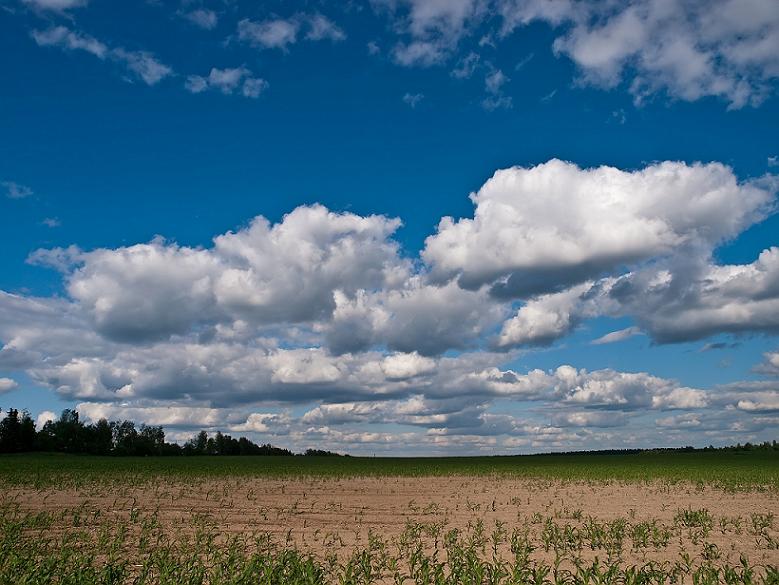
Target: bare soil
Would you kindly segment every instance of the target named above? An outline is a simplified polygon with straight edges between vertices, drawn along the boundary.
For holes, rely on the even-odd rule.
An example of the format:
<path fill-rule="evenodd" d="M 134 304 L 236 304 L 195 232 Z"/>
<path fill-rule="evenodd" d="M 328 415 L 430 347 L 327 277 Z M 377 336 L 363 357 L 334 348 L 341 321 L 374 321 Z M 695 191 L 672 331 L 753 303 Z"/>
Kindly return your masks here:
<path fill-rule="evenodd" d="M 737 564 L 742 554 L 754 564 L 779 564 L 779 520 L 779 494 L 773 491 L 729 492 L 687 484 L 592 483 L 473 477 L 416 478 L 289 479 L 281 480 L 236 478 L 193 482 L 170 481 L 147 487 L 109 488 L 95 485 L 78 490 L 21 488 L 8 491 L 1 499 L 15 502 L 22 510 L 55 512 L 79 508 L 123 520 L 138 512 L 145 514 L 155 513 L 163 526 L 177 532 L 193 530 L 193 519 L 207 519 L 223 534 L 271 532 L 278 542 L 294 544 L 317 555 L 335 552 L 338 556 L 367 545 L 369 532 L 391 543 L 399 538 L 410 523 L 442 526 L 441 534 L 453 528 L 468 532 L 481 520 L 488 536 L 500 522 L 510 534 L 512 529 L 528 530 L 536 549 L 531 558 L 552 562 L 556 553 L 544 547 L 543 530 L 549 519 L 559 526 L 569 525 L 581 529 L 590 518 L 603 522 L 625 519 L 629 527 L 652 519 L 672 532 L 666 546 L 636 547 L 628 529 L 621 555 L 625 563 L 642 564 L 651 560 L 674 562 L 685 551 L 695 558 L 715 550 L 720 560 Z M 712 519 L 710 531 L 703 533 L 697 528 L 680 525 L 678 515 L 681 510 L 707 510 Z M 604 550 L 592 550 L 588 544 L 581 551 L 582 558 L 604 557 Z M 758 530 L 754 526 L 754 517 L 770 518 L 770 526 Z"/>

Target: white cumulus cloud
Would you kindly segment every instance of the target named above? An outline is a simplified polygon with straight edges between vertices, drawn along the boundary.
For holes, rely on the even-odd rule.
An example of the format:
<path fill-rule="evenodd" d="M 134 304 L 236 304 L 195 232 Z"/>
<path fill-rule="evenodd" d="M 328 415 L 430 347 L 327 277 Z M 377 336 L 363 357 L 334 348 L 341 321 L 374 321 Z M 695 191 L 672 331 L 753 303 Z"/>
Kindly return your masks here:
<path fill-rule="evenodd" d="M 14 380 L 10 378 L 4 377 L 0 377 L 0 394 L 8 392 L 17 388 L 19 384 Z"/>
<path fill-rule="evenodd" d="M 504 19 L 503 28 L 504 33 L 539 19 L 563 30 L 554 43 L 554 51 L 573 60 L 580 69 L 583 81 L 609 88 L 625 80 L 637 103 L 662 90 L 674 98 L 692 101 L 708 96 L 723 98 L 733 108 L 759 104 L 771 93 L 769 81 L 779 76 L 779 17 L 773 0 L 715 0 L 711 2 L 699 2 L 695 0 L 642 0 L 619 4 L 590 1 L 500 0 L 498 5 Z"/>
<path fill-rule="evenodd" d="M 665 255 L 684 245 L 712 246 L 734 236 L 766 214 L 776 187 L 755 182 L 740 183 L 729 168 L 717 163 L 688 165 L 684 163 L 664 162 L 635 171 L 624 171 L 608 166 L 586 169 L 557 159 L 530 168 L 516 167 L 499 171 L 471 196 L 476 207 L 473 219 L 442 218 L 436 234 L 427 238 L 422 257 L 442 277 L 456 275 L 463 286 L 469 289 L 492 283 L 494 293 L 511 297 L 547 292 L 653 257 Z"/>

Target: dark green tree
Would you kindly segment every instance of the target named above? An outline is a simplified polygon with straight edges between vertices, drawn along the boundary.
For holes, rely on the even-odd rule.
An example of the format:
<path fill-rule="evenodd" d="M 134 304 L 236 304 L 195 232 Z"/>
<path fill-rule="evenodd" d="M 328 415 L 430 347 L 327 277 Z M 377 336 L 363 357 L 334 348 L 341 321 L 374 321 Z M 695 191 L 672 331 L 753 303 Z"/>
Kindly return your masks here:
<path fill-rule="evenodd" d="M 113 439 L 114 453 L 118 455 L 137 455 L 136 451 L 138 439 L 138 433 L 133 422 L 125 420 L 120 422 L 112 422 L 111 425 Z"/>
<path fill-rule="evenodd" d="M 0 422 L 0 452 L 10 453 L 32 451 L 35 447 L 36 439 L 35 426 L 28 412 L 24 411 L 20 414 L 18 410 L 14 409 L 9 409 L 5 417 Z"/>

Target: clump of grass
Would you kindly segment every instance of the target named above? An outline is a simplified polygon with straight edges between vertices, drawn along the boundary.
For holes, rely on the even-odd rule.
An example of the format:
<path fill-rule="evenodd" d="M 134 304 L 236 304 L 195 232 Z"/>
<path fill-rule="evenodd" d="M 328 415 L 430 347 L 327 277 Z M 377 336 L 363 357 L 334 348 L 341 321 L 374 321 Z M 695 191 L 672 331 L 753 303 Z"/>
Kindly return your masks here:
<path fill-rule="evenodd" d="M 710 530 L 713 525 L 713 521 L 711 515 L 707 509 L 696 509 L 689 508 L 678 510 L 673 520 L 680 526 L 688 528 L 699 528 L 707 530 Z"/>

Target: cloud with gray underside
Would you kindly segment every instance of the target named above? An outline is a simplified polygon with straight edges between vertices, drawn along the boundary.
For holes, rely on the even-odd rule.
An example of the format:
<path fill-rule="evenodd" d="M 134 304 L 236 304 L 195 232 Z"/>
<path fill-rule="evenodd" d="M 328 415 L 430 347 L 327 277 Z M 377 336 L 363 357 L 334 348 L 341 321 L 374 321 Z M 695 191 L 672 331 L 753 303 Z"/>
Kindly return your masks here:
<path fill-rule="evenodd" d="M 731 335 L 779 333 L 779 248 L 769 247 L 745 264 L 718 264 L 715 249 L 769 216 L 776 207 L 777 178 L 771 175 L 742 181 L 725 164 L 664 161 L 631 171 L 606 166 L 587 168 L 552 159 L 540 165 L 500 169 L 472 194 L 473 212 L 469 218 L 442 218 L 418 255 L 409 255 L 395 238 L 401 219 L 332 211 L 320 205 L 299 206 L 274 223 L 259 215 L 242 228 L 216 235 L 206 247 L 185 246 L 159 237 L 144 243 L 85 250 L 76 245 L 34 251 L 27 261 L 59 271 L 66 294 L 47 298 L 0 291 L 0 371 L 17 372 L 81 406 L 87 417 L 127 417 L 184 431 L 198 427 L 244 432 L 301 446 L 312 440 L 344 450 L 380 450 L 400 440 L 419 451 L 610 446 L 616 429 L 630 425 L 636 445 L 660 428 L 683 441 L 719 422 L 717 440 L 726 441 L 768 429 L 777 406 L 775 353 L 768 352 L 754 370 L 765 383 L 718 389 L 694 387 L 644 371 L 588 370 L 574 363 L 543 370 L 508 367 L 530 348 L 556 344 L 596 318 L 634 322 L 591 341 L 597 345 L 616 345 L 641 334 L 657 345 Z"/>

